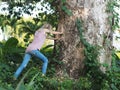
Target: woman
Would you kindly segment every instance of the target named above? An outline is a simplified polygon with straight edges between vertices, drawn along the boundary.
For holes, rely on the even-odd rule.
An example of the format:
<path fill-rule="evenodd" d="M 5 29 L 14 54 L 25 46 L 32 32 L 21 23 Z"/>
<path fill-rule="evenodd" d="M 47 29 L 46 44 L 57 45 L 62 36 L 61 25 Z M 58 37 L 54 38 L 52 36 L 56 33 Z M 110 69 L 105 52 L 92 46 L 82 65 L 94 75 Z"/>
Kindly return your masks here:
<path fill-rule="evenodd" d="M 42 27 L 35 32 L 33 41 L 31 42 L 33 43 L 30 43 L 25 52 L 25 55 L 22 63 L 15 73 L 14 76 L 15 79 L 17 79 L 21 73 L 22 71 L 27 65 L 32 55 L 38 58 L 42 61 L 43 61 L 42 71 L 43 77 L 46 73 L 48 63 L 48 59 L 39 51 L 44 43 L 44 42 L 46 39 L 47 33 L 56 34 L 61 34 L 64 32 L 58 32 L 50 30 L 52 29 L 52 26 L 49 24 L 44 24 Z M 58 38 L 51 38 L 55 40 L 60 39 Z"/>

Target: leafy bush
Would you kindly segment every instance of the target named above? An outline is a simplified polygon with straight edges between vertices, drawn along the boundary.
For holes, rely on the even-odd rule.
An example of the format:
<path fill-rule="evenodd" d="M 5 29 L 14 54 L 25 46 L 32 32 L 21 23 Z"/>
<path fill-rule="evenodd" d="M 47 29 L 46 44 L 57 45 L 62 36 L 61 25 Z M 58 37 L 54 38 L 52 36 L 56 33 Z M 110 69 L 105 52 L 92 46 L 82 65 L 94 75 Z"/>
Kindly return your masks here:
<path fill-rule="evenodd" d="M 110 69 L 106 71 L 106 75 L 105 73 L 106 77 L 103 82 L 102 84 L 104 85 L 102 86 L 103 88 L 101 89 L 105 90 L 103 89 L 108 90 L 108 89 L 115 90 L 119 90 L 120 88 L 120 67 L 119 62 L 118 64 L 119 59 L 115 54 L 114 52 L 112 55 L 112 64 Z"/>
<path fill-rule="evenodd" d="M 59 64 L 63 64 L 55 57 L 53 57 L 53 48 L 49 48 L 53 46 L 54 45 L 49 45 L 43 48 L 42 48 L 41 52 L 45 54 L 49 59 L 49 63 L 48 67 L 47 76 L 43 77 L 39 68 L 42 65 L 39 65 L 43 63 L 35 61 L 32 60 L 28 66 L 24 71 L 18 80 L 15 81 L 12 76 L 13 76 L 14 70 L 15 72 L 17 66 L 21 63 L 23 54 L 21 53 L 23 53 L 25 49 L 17 45 L 18 41 L 14 38 L 10 38 L 7 42 L 1 43 L 0 44 L 0 56 L 1 54 L 0 61 L 0 73 L 1 71 L 0 78 L 0 90 L 42 90 L 119 90 L 120 88 L 120 68 L 119 59 L 113 52 L 112 59 L 112 63 L 111 68 L 106 71 L 106 73 L 101 72 L 99 68 L 100 66 L 100 65 L 97 61 L 96 63 L 96 58 L 98 54 L 97 49 L 99 48 L 89 45 L 85 50 L 86 60 L 85 65 L 89 67 L 86 68 L 87 74 L 83 76 L 85 77 L 81 77 L 77 80 L 71 79 L 67 77 L 59 77 L 59 78 L 55 76 L 55 67 Z"/>
<path fill-rule="evenodd" d="M 0 60 L 0 73 L 1 71 L 0 78 L 1 82 L 0 82 L 2 86 L 6 86 L 8 83 L 9 87 L 13 82 L 12 78 L 13 74 L 14 70 L 15 72 L 15 67 L 17 67 L 17 65 L 20 61 L 18 60 L 22 58 L 21 52 L 22 54 L 24 50 L 24 48 L 20 47 L 18 47 L 17 43 L 18 45 L 18 40 L 17 39 L 12 37 L 12 38 L 9 39 L 5 42 L 0 44 L 0 57 L 1 55 Z M 4 82 L 6 83 L 3 83 Z"/>

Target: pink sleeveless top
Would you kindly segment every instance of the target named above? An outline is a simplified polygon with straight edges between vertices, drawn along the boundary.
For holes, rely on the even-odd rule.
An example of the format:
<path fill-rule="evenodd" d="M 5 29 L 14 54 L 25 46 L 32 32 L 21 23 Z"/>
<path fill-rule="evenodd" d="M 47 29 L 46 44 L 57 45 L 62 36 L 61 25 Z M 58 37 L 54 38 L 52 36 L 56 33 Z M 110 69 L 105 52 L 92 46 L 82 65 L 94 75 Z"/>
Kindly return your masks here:
<path fill-rule="evenodd" d="M 28 52 L 34 50 L 40 49 L 44 43 L 44 42 L 46 38 L 45 30 L 40 29 L 42 30 L 40 30 L 39 28 L 39 31 L 36 31 L 34 37 L 33 41 L 31 42 L 33 43 L 30 43 L 26 50 L 26 52 Z"/>

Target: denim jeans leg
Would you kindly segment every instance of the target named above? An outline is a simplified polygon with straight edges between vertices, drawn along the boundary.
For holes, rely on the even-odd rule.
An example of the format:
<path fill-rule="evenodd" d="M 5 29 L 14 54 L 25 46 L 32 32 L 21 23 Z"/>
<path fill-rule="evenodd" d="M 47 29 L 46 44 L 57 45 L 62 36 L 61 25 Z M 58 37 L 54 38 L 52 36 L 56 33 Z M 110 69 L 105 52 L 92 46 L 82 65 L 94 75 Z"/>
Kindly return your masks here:
<path fill-rule="evenodd" d="M 48 60 L 40 51 L 36 50 L 32 51 L 32 52 L 34 55 L 35 56 L 41 60 L 43 61 L 42 69 L 42 73 L 45 74 L 46 74 L 46 72 L 48 64 Z"/>
<path fill-rule="evenodd" d="M 22 63 L 17 70 L 14 75 L 15 78 L 18 78 L 23 69 L 26 67 L 31 57 L 31 55 L 27 53 L 25 55 Z"/>

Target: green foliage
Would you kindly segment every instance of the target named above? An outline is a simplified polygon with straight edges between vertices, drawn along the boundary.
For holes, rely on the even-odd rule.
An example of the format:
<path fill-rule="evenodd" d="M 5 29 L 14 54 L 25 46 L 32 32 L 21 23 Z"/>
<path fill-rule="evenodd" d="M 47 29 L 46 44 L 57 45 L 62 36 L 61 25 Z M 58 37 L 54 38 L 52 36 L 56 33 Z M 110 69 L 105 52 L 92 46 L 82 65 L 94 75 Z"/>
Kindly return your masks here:
<path fill-rule="evenodd" d="M 6 89 L 8 90 L 7 88 L 12 88 L 11 87 L 11 83 L 14 81 L 12 79 L 11 81 L 13 74 L 13 73 L 15 69 L 16 66 L 17 68 L 17 64 L 20 62 L 19 59 L 22 59 L 22 55 L 19 53 L 23 53 L 24 51 L 24 49 L 20 47 L 18 47 L 17 42 L 18 44 L 18 40 L 14 38 L 9 38 L 11 39 L 7 39 L 9 40 L 3 43 L 1 43 L 0 48 L 1 51 L 0 56 L 1 56 L 0 59 L 0 73 L 1 71 L 0 78 L 0 86 L 2 86 L 6 87 Z M 6 83 L 3 83 L 4 82 Z"/>
<path fill-rule="evenodd" d="M 31 18 L 30 20 L 20 19 L 18 23 L 17 22 L 18 29 L 22 32 L 26 32 L 31 34 L 35 34 L 34 33 L 37 29 L 41 27 L 42 23 L 39 21 L 35 20 Z"/>
<path fill-rule="evenodd" d="M 107 12 L 110 13 L 109 20 L 110 25 L 112 26 L 112 30 L 115 30 L 119 28 L 119 13 L 117 12 L 117 8 L 118 10 L 120 6 L 119 1 L 120 0 L 110 0 L 108 3 L 107 8 Z"/>
<path fill-rule="evenodd" d="M 73 90 L 90 90 L 91 85 L 91 81 L 86 77 L 80 77 L 79 79 L 75 84 L 75 89 Z"/>
<path fill-rule="evenodd" d="M 88 43 L 85 39 L 82 33 L 83 32 L 82 21 L 78 20 L 76 23 L 77 27 L 79 31 L 81 41 L 85 47 L 85 49 L 84 53 L 86 57 L 85 58 L 85 69 L 86 73 L 84 77 L 81 77 L 77 80 L 69 79 L 71 78 L 59 77 L 55 76 L 55 73 L 57 65 L 61 65 L 63 63 L 57 59 L 53 52 L 53 45 L 49 45 L 41 49 L 41 52 L 45 54 L 49 59 L 49 63 L 48 67 L 47 76 L 43 77 L 40 72 L 40 68 L 42 64 L 37 61 L 30 61 L 30 63 L 18 80 L 13 80 L 13 74 L 16 69 L 21 62 L 22 61 L 23 53 L 25 49 L 20 46 L 23 45 L 18 43 L 18 39 L 11 37 L 13 38 L 8 39 L 8 41 L 0 43 L 0 73 L 1 71 L 0 78 L 0 90 L 27 90 L 119 90 L 120 88 L 120 72 L 119 67 L 120 69 L 119 61 L 113 52 L 113 54 L 112 65 L 110 69 L 106 71 L 106 73 L 101 72 L 99 68 L 100 67 L 100 63 L 98 63 L 97 56 L 99 55 L 98 50 L 99 52 L 99 48 L 98 46 L 94 46 Z M 48 15 L 43 14 L 39 13 L 40 18 L 34 18 L 32 22 L 28 21 L 23 21 L 17 22 L 17 19 L 9 19 L 8 17 L 0 18 L 0 25 L 6 26 L 6 24 L 12 27 L 16 31 L 13 33 L 17 34 L 17 28 L 18 30 L 20 35 L 21 35 L 26 32 L 28 33 L 24 39 L 26 39 L 26 44 L 28 40 L 29 42 L 28 38 L 30 38 L 30 35 L 34 33 L 34 31 L 42 25 L 42 22 L 46 21 L 51 23 L 52 25 L 56 27 L 57 25 L 58 15 L 54 14 Z M 71 11 L 69 11 L 66 5 L 66 0 L 62 0 L 62 6 L 61 8 L 66 14 L 71 15 Z M 116 13 L 112 11 L 114 6 L 117 4 L 113 2 L 112 4 L 108 4 L 110 5 L 109 10 L 114 13 L 116 22 L 117 23 L 118 18 Z M 59 49 L 57 49 L 55 53 L 59 53 Z M 113 16 L 112 17 L 111 15 L 110 20 L 112 20 Z M 107 64 L 104 64 L 105 67 L 107 67 Z M 52 2 L 55 0 L 48 0 Z M 21 5 L 23 4 L 18 4 Z M 15 26 L 17 25 L 18 27 Z"/>
<path fill-rule="evenodd" d="M 24 52 L 24 48 L 16 46 L 18 45 L 18 40 L 16 38 L 12 37 L 8 39 L 2 48 L 4 53 L 12 53 L 10 54 L 15 53 L 19 53 L 17 52 L 22 53 Z"/>
<path fill-rule="evenodd" d="M 61 0 L 62 5 L 61 8 L 67 15 L 72 16 L 72 11 L 71 10 L 67 8 L 66 4 L 66 0 Z"/>
<path fill-rule="evenodd" d="M 28 64 L 28 68 L 31 68 L 25 73 L 23 71 L 23 73 L 19 79 L 15 81 L 13 80 L 12 76 L 15 69 L 14 69 L 13 65 L 17 64 L 15 62 L 11 67 L 10 63 L 1 63 L 0 68 L 1 73 L 0 84 L 1 84 L 0 87 L 4 90 L 4 89 L 11 90 L 41 90 L 39 89 L 44 90 L 119 90 L 120 78 L 119 66 L 120 67 L 118 63 L 116 63 L 117 58 L 114 53 L 113 56 L 113 60 L 112 67 L 111 69 L 107 71 L 105 75 L 99 71 L 99 64 L 96 62 L 94 60 L 93 57 L 96 57 L 97 53 L 96 55 L 97 52 L 93 51 L 97 47 L 90 47 L 86 49 L 85 53 L 87 53 L 84 55 L 88 55 L 86 59 L 87 59 L 85 63 L 89 68 L 86 68 L 87 74 L 86 76 L 82 77 L 81 77 L 77 80 L 73 80 L 69 78 L 62 77 L 58 77 L 54 76 L 55 70 L 55 64 L 59 62 L 58 61 L 56 58 L 53 58 L 52 51 L 52 49 L 49 49 L 53 46 L 51 45 L 49 45 L 42 49 L 42 53 L 46 54 L 49 59 L 49 65 L 48 69 L 47 76 L 43 77 L 40 72 L 41 72 L 37 66 L 40 66 L 40 64 L 37 64 L 36 61 L 33 61 L 30 65 L 30 67 Z M 14 47 L 18 47 L 16 45 L 17 45 L 16 40 L 17 39 L 11 38 L 7 43 L 6 45 L 10 45 L 9 44 L 8 42 L 10 41 L 16 44 Z M 2 82 L 6 82 L 9 78 L 9 82 L 5 83 Z M 91 54 L 91 53 L 95 54 L 95 56 Z M 4 45 L 1 44 L 2 48 Z M 13 55 L 15 55 L 14 53 Z M 17 57 L 16 59 L 18 59 Z M 92 58 L 93 60 L 91 60 Z M 20 61 L 19 63 L 21 63 Z M 35 64 L 36 62 L 36 66 Z M 17 83 L 14 83 L 15 82 Z"/>
<path fill-rule="evenodd" d="M 8 46 L 15 47 L 17 46 L 18 42 L 18 40 L 17 39 L 12 37 L 13 38 L 8 39 L 4 46 L 6 48 L 8 48 Z"/>
<path fill-rule="evenodd" d="M 78 19 L 76 22 L 76 24 L 80 34 L 80 39 L 83 44 L 85 47 L 84 53 L 85 57 L 85 63 L 86 73 L 88 78 L 91 82 L 91 87 L 89 87 L 93 90 L 119 90 L 120 88 L 119 86 L 120 82 L 120 68 L 119 70 L 120 65 L 118 65 L 118 58 L 116 58 L 116 57 L 113 53 L 112 58 L 113 56 L 111 68 L 109 69 L 104 73 L 100 70 L 100 66 L 101 66 L 97 59 L 97 58 L 99 54 L 99 47 L 97 46 L 90 45 L 83 37 L 82 32 L 83 30 L 82 25 L 82 21 Z M 104 64 L 105 67 L 108 67 L 106 66 L 108 65 Z"/>
<path fill-rule="evenodd" d="M 0 88 L 4 90 L 4 89 L 7 90 L 41 90 L 39 89 L 44 90 L 78 90 L 89 89 L 90 82 L 89 82 L 87 78 L 82 78 L 78 80 L 73 80 L 69 78 L 59 77 L 54 76 L 56 64 L 58 63 L 60 64 L 61 62 L 56 59 L 58 58 L 53 58 L 53 49 L 50 47 L 53 47 L 53 45 L 48 45 L 42 49 L 42 53 L 44 53 L 49 59 L 49 63 L 47 75 L 43 77 L 40 72 L 41 72 L 39 68 L 42 65 L 40 65 L 37 60 L 37 64 L 35 60 L 31 62 L 30 63 L 27 68 L 18 79 L 19 80 L 14 80 L 13 77 L 13 72 L 17 69 L 15 68 L 19 66 L 16 64 L 20 64 L 22 62 L 17 62 L 17 63 L 10 59 L 10 56 L 7 60 L 7 58 L 2 58 L 5 60 L 1 63 L 0 68 L 0 73 L 1 71 L 0 78 Z M 6 43 L 6 47 L 8 45 L 10 45 L 10 40 L 12 43 L 14 48 L 18 47 L 17 44 L 17 40 L 14 38 L 10 38 L 9 40 L 2 45 L 1 43 L 1 45 L 3 48 Z M 5 53 L 4 52 L 3 57 L 10 54 L 10 51 L 7 51 L 7 53 Z M 21 60 L 17 57 L 14 57 L 15 61 L 16 60 L 22 61 L 22 57 Z M 12 53 L 12 57 L 16 54 L 14 53 Z M 19 51 L 16 53 L 20 53 Z M 26 73 L 24 73 L 25 71 Z M 6 61 L 8 62 L 5 62 Z M 28 69 L 29 68 L 31 69 Z M 27 69 L 27 72 L 26 71 Z"/>
<path fill-rule="evenodd" d="M 30 72 L 31 68 L 30 68 L 25 74 L 18 84 L 17 83 L 17 88 L 16 86 L 15 90 L 23 90 L 27 89 L 28 90 L 28 88 L 25 87 L 23 82 L 28 73 Z M 29 90 L 30 90 L 31 89 L 29 89 Z"/>
<path fill-rule="evenodd" d="M 112 56 L 113 60 L 112 58 L 112 64 L 110 69 L 106 72 L 106 78 L 107 76 L 106 81 L 106 83 L 109 87 L 110 88 L 113 90 L 119 90 L 120 88 L 119 83 L 120 85 L 120 66 L 118 57 L 113 53 L 115 52 L 113 52 Z"/>
<path fill-rule="evenodd" d="M 62 10 L 68 15 L 71 16 L 72 15 L 72 11 L 67 8 L 66 6 L 62 6 Z"/>
<path fill-rule="evenodd" d="M 16 86 L 15 89 L 16 90 L 89 90 L 90 84 L 90 82 L 86 79 L 88 78 L 80 78 L 79 80 L 75 80 L 77 81 L 67 78 L 62 78 L 64 77 L 59 78 L 53 77 L 55 78 L 52 78 L 44 76 L 44 78 L 38 71 L 34 71 L 36 72 L 35 76 L 34 74 L 33 77 L 29 78 L 30 81 L 28 82 L 27 83 L 25 79 L 27 79 L 31 71 L 35 69 L 32 68 L 28 70 Z M 12 89 L 10 90 L 13 90 L 13 87 L 8 87 Z"/>
<path fill-rule="evenodd" d="M 84 53 L 85 57 L 84 61 L 85 63 L 84 62 L 85 66 L 86 72 L 90 80 L 94 80 L 92 82 L 92 87 L 91 88 L 95 89 L 99 89 L 102 87 L 100 87 L 102 80 L 104 77 L 104 75 L 100 69 L 100 64 L 97 59 L 99 54 L 98 50 L 99 52 L 99 50 L 98 46 L 95 46 L 91 45 L 84 39 L 82 34 L 83 30 L 82 25 L 82 21 L 79 19 L 77 19 L 76 24 L 80 34 L 80 39 L 83 44 L 85 47 Z"/>

